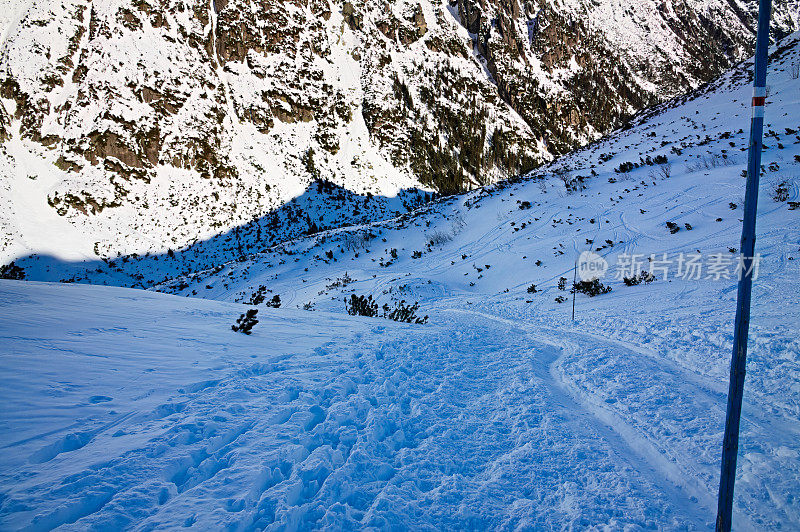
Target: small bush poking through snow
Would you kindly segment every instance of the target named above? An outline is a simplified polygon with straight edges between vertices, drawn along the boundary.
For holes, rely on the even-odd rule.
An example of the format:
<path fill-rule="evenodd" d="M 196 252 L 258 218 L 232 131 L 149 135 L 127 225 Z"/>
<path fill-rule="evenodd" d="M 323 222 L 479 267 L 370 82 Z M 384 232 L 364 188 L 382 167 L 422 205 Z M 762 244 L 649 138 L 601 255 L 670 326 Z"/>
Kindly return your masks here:
<path fill-rule="evenodd" d="M 627 173 L 633 170 L 636 166 L 633 162 L 627 161 L 622 163 L 614 170 L 614 171 L 618 173 Z"/>
<path fill-rule="evenodd" d="M 250 299 L 249 304 L 254 306 L 259 305 L 264 302 L 266 295 L 267 288 L 263 285 L 260 285 L 256 292 L 252 294 Z"/>
<path fill-rule="evenodd" d="M 246 313 L 241 315 L 237 320 L 236 324 L 231 326 L 232 330 L 236 332 L 240 332 L 250 336 L 252 328 L 259 322 L 255 317 L 259 311 L 256 309 L 249 309 Z"/>
<path fill-rule="evenodd" d="M 395 321 L 409 323 L 422 324 L 426 323 L 428 319 L 427 315 L 421 318 L 416 315 L 416 311 L 420 308 L 418 301 L 411 305 L 406 305 L 405 301 L 403 300 L 396 304 L 394 308 L 393 308 L 386 304 L 383 305 L 384 317 Z"/>
<path fill-rule="evenodd" d="M 345 298 L 345 307 L 348 314 L 370 317 L 381 317 L 395 321 L 407 323 L 424 324 L 428 319 L 427 315 L 421 318 L 416 315 L 416 311 L 420 308 L 418 301 L 411 305 L 407 305 L 404 299 L 392 307 L 386 303 L 379 309 L 377 302 L 370 296 L 366 296 L 352 294 L 349 299 Z"/>
<path fill-rule="evenodd" d="M 651 273 L 643 270 L 642 272 L 631 277 L 624 277 L 623 281 L 626 286 L 634 286 L 638 285 L 642 283 L 648 284 L 658 279 Z"/>
<path fill-rule="evenodd" d="M 774 201 L 779 202 L 786 202 L 789 198 L 789 183 L 784 180 L 777 184 L 774 189 L 772 197 Z"/>
<path fill-rule="evenodd" d="M 0 279 L 17 280 L 23 280 L 25 277 L 25 273 L 23 269 L 18 267 L 13 261 L 7 265 L 3 265 L 0 269 Z"/>
<path fill-rule="evenodd" d="M 589 297 L 593 297 L 610 292 L 613 288 L 603 285 L 597 278 L 590 281 L 581 281 L 573 284 L 573 290 L 588 295 Z"/>
<path fill-rule="evenodd" d="M 691 173 L 703 170 L 709 170 L 722 167 L 730 166 L 736 163 L 735 161 L 724 154 L 720 155 L 720 154 L 713 153 L 699 156 L 697 160 L 686 165 L 687 171 Z"/>
<path fill-rule="evenodd" d="M 672 174 L 672 167 L 671 163 L 665 162 L 663 164 L 659 164 L 657 168 L 651 171 L 650 176 L 653 180 L 658 179 L 669 179 Z M 655 158 L 658 160 L 658 157 Z"/>
<path fill-rule="evenodd" d="M 370 317 L 378 317 L 378 304 L 373 299 L 371 295 L 367 297 L 353 294 L 351 295 L 349 301 L 346 297 L 345 302 L 346 310 L 349 315 L 356 315 Z"/>
<path fill-rule="evenodd" d="M 453 235 L 441 230 L 437 230 L 427 235 L 427 239 L 430 246 L 437 246 L 445 244 L 453 239 Z"/>
<path fill-rule="evenodd" d="M 531 294 L 535 293 L 539 292 L 538 291 L 535 284 L 531 284 L 527 289 L 527 293 L 531 293 Z"/>

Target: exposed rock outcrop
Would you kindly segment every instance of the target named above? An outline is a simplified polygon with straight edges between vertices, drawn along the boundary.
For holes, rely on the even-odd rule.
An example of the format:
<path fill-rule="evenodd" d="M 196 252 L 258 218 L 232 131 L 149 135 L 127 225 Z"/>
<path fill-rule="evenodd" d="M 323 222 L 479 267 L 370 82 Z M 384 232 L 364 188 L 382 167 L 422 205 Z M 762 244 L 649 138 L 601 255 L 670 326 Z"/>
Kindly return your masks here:
<path fill-rule="evenodd" d="M 755 10 L 754 0 L 642 0 L 620 11 L 612 0 L 451 0 L 449 4 L 419 0 L 113 0 L 102 2 L 61 0 L 11 5 L 20 11 L 0 48 L 0 95 L 16 108 L 0 109 L 0 142 L 18 128 L 35 156 L 48 161 L 63 179 L 50 191 L 50 202 L 61 215 L 93 232 L 147 235 L 133 239 L 145 247 L 166 240 L 179 245 L 211 232 L 249 222 L 293 198 L 319 176 L 359 193 L 395 195 L 399 189 L 423 185 L 444 193 L 455 192 L 522 172 L 616 128 L 640 109 L 705 82 L 750 52 Z M 776 0 L 774 31 L 784 34 L 798 26 L 798 0 Z M 315 176 L 303 161 L 309 151 L 315 154 Z"/>

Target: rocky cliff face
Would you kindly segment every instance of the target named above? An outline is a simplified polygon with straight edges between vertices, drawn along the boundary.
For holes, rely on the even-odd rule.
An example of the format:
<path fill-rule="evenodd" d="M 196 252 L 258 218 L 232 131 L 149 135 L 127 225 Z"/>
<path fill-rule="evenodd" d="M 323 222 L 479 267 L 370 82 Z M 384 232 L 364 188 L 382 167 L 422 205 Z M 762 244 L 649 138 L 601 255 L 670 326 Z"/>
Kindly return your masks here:
<path fill-rule="evenodd" d="M 626 118 L 638 110 L 714 78 L 751 52 L 758 2 L 721 1 L 693 2 L 684 0 L 626 2 L 609 0 L 590 2 L 575 0 L 548 2 L 525 0 L 454 0 L 459 19 L 471 34 L 476 50 L 484 59 L 502 98 L 523 117 L 538 138 L 545 139 L 550 153 L 561 154 L 592 138 L 622 125 Z M 797 3 L 776 3 L 773 26 L 774 37 L 781 38 L 794 30 L 798 23 Z"/>
<path fill-rule="evenodd" d="M 619 0 L 452 0 L 450 4 L 423 0 L 13 0 L 0 26 L 3 38 L 0 54 L 0 179 L 13 198 L 3 213 L 3 260 L 43 248 L 19 220 L 35 202 L 47 224 L 65 223 L 85 234 L 88 253 L 104 256 L 177 247 L 259 219 L 323 179 L 379 202 L 378 208 L 339 213 L 338 224 L 356 221 L 365 211 L 394 215 L 417 201 L 392 202 L 382 197 L 420 186 L 450 193 L 519 173 L 619 126 L 637 110 L 706 81 L 749 53 L 756 2 L 735 0 L 623 2 Z M 782 35 L 798 26 L 798 0 L 777 1 L 775 32 Z"/>

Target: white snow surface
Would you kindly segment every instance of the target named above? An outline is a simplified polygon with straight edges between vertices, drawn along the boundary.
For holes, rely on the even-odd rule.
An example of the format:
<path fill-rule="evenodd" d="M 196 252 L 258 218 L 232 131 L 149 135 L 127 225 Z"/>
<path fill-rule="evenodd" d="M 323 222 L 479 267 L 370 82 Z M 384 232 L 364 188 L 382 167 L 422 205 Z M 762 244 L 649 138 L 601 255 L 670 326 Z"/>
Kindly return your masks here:
<path fill-rule="evenodd" d="M 434 325 L 420 326 L 291 310 L 260 311 L 262 321 L 249 338 L 228 329 L 241 310 L 237 305 L 115 288 L 2 281 L 2 341 L 12 348 L 3 351 L 2 432 L 2 529 L 167 529 L 185 525 L 202 529 L 283 529 L 376 527 L 467 528 L 547 528 L 632 525 L 703 528 L 709 519 L 691 486 L 668 461 L 651 462 L 647 441 L 622 421 L 607 416 L 577 387 L 572 372 L 575 363 L 605 354 L 618 363 L 637 352 L 579 335 L 574 340 L 585 352 L 554 345 L 551 337 L 526 326 L 476 312 L 441 312 Z M 618 381 L 636 376 L 626 372 L 616 377 Z"/>
<path fill-rule="evenodd" d="M 735 258 L 739 243 L 751 91 L 746 63 L 704 89 L 641 116 L 632 127 L 561 160 L 538 175 L 441 201 L 400 218 L 300 239 L 205 272 L 179 278 L 158 288 L 191 298 L 112 287 L 0 281 L 0 424 L 0 529 L 231 529 L 429 529 L 700 530 L 713 528 L 736 294 L 736 278 L 686 280 L 662 275 L 652 283 L 629 287 L 610 275 L 603 280 L 614 291 L 593 298 L 577 296 L 575 322 L 556 282 L 571 275 L 577 253 L 591 247 L 614 264 L 621 254 L 721 253 Z M 736 530 L 792 530 L 800 527 L 800 209 L 792 208 L 800 199 L 800 84 L 790 66 L 800 60 L 799 33 L 773 50 L 756 248 L 763 258 L 753 292 L 752 321 L 734 514 Z M 419 301 L 430 322 L 421 326 L 345 315 L 343 297 L 371 294 L 380 303 Z M 283 299 L 279 310 L 261 305 L 252 337 L 229 330 L 260 285 Z M 645 163 L 629 172 L 614 172 L 622 164 L 667 155 L 671 172 Z M 584 178 L 584 187 L 569 193 L 558 175 Z M 97 273 L 98 282 L 113 282 L 112 270 Z M 788 197 L 773 198 L 781 182 Z"/>

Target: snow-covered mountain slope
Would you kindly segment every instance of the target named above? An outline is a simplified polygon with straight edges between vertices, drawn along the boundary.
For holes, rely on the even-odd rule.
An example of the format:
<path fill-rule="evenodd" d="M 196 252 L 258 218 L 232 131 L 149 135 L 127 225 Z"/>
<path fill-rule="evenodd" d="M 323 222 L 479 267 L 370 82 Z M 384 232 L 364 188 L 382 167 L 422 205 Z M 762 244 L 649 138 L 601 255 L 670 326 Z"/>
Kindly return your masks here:
<path fill-rule="evenodd" d="M 47 284 L 1 280 L 0 285 L 0 375 L 2 379 L 0 421 L 0 528 L 40 530 L 132 529 L 269 530 L 380 528 L 471 529 L 505 528 L 548 529 L 603 527 L 702 529 L 713 520 L 691 486 L 682 479 L 677 465 L 649 460 L 649 448 L 621 431 L 625 423 L 599 416 L 555 369 L 598 354 L 562 351 L 521 327 L 474 314 L 441 313 L 432 325 L 417 326 L 317 312 L 261 309 L 251 337 L 229 330 L 243 306 L 109 287 Z"/>
<path fill-rule="evenodd" d="M 262 291 L 279 295 L 285 307 L 345 312 L 344 297 L 372 294 L 379 305 L 418 301 L 434 323 L 443 316 L 461 316 L 468 328 L 474 319 L 506 319 L 539 341 L 558 345 L 566 353 L 550 368 L 581 401 L 610 424 L 624 423 L 620 434 L 709 509 L 715 492 L 736 291 L 736 280 L 750 106 L 750 63 L 745 63 L 702 90 L 640 116 L 632 127 L 562 159 L 537 175 L 445 199 L 396 220 L 326 233 L 282 245 L 267 253 L 175 281 L 159 288 L 181 295 L 246 302 Z M 794 34 L 772 50 L 757 242 L 761 260 L 753 298 L 751 350 L 737 504 L 756 529 L 777 527 L 779 523 L 800 526 L 795 500 L 799 490 L 797 420 L 800 413 L 800 350 L 795 333 L 800 325 L 800 114 L 800 86 L 796 65 L 800 64 L 800 35 Z M 570 287 L 577 254 L 592 249 L 611 264 L 603 283 L 614 290 L 595 297 L 577 295 L 576 322 L 572 325 L 570 293 L 558 288 L 560 277 Z M 633 273 L 653 268 L 657 281 L 628 287 L 619 274 L 631 257 L 638 262 Z M 689 260 L 701 265 L 702 271 L 691 270 Z"/>
<path fill-rule="evenodd" d="M 246 254 L 265 250 L 281 242 L 340 225 L 359 224 L 394 217 L 400 212 L 404 213 L 430 200 L 433 194 L 416 189 L 405 190 L 392 197 L 360 195 L 326 181 L 311 182 L 305 193 L 253 221 L 221 233 L 220 226 L 199 235 L 188 246 L 177 246 L 178 240 L 171 237 L 168 252 L 125 255 L 100 261 L 94 251 L 100 249 L 101 244 L 87 239 L 84 233 L 69 225 L 61 223 L 53 213 L 18 188 L 12 189 L 4 199 L 9 209 L 19 208 L 22 214 L 18 224 L 8 225 L 11 230 L 27 236 L 14 247 L 18 252 L 27 252 L 31 248 L 23 248 L 32 240 L 39 245 L 45 245 L 51 252 L 26 256 L 11 262 L 13 266 L 27 269 L 26 278 L 44 280 L 84 281 L 91 277 L 92 282 L 139 288 L 148 288 L 180 275 L 187 275 L 199 270 L 206 270 L 229 261 L 233 257 L 243 258 Z M 35 190 L 40 184 L 25 179 L 16 182 Z M 10 200 L 16 193 L 18 198 L 28 197 L 26 202 L 17 201 L 15 207 Z M 152 240 L 154 248 L 160 243 Z"/>
<path fill-rule="evenodd" d="M 546 282 L 571 270 L 577 253 L 593 249 L 613 264 L 619 254 L 723 250 L 733 256 L 738 243 L 749 130 L 752 62 L 745 62 L 702 89 L 640 114 L 630 126 L 525 177 L 482 188 L 467 194 L 447 197 L 393 220 L 328 231 L 280 245 L 270 251 L 238 260 L 212 272 L 200 272 L 157 288 L 186 295 L 206 284 L 214 284 L 201 297 L 233 300 L 260 284 L 286 287 L 292 305 L 299 306 L 307 302 L 327 306 L 328 294 L 319 295 L 320 287 L 345 273 L 367 272 L 376 279 L 362 282 L 377 285 L 399 276 L 423 275 L 448 295 L 503 294 L 505 289 L 523 289 L 528 281 Z M 791 247 L 797 208 L 800 159 L 800 81 L 796 78 L 800 61 L 800 34 L 795 33 L 771 49 L 759 220 L 759 244 L 769 249 L 776 234 Z M 496 254 L 503 255 L 504 265 L 488 269 L 480 262 Z M 106 269 L 94 279 L 112 282 L 114 271 Z M 529 272 L 522 280 L 503 268 Z M 777 256 L 785 262 L 791 254 L 789 246 Z M 678 224 L 678 230 L 672 230 L 667 222 Z"/>
<path fill-rule="evenodd" d="M 372 194 L 378 200 L 375 212 L 403 213 L 402 202 L 382 200 L 421 186 L 449 193 L 516 174 L 617 128 L 634 112 L 706 81 L 749 53 L 755 2 L 736 0 L 634 2 L 572 0 L 555 3 L 458 0 L 451 3 L 425 1 L 231 0 L 56 0 L 40 2 L 12 0 L 0 15 L 0 186 L 8 195 L 0 215 L 0 263 L 32 253 L 49 254 L 69 261 L 174 250 L 257 221 L 308 190 L 316 179 L 325 179 L 358 195 Z M 775 1 L 775 35 L 780 36 L 798 28 L 798 0 Z M 334 217 L 342 225 L 364 221 L 345 208 Z M 262 242 L 246 241 L 246 250 L 260 250 Z M 306 225 L 282 236 L 291 237 L 311 228 Z"/>
<path fill-rule="evenodd" d="M 735 295 L 732 260 L 738 246 L 749 94 L 747 63 L 705 89 L 640 117 L 633 126 L 560 161 L 539 175 L 448 198 L 392 221 L 326 232 L 169 283 L 159 289 L 227 302 L 105 287 L 0 280 L 0 401 L 0 527 L 14 529 L 161 529 L 187 526 L 244 530 L 330 528 L 708 529 L 713 523 Z M 800 344 L 795 334 L 800 324 L 800 195 L 796 181 L 800 164 L 800 84 L 791 66 L 800 63 L 800 35 L 795 34 L 773 51 L 757 248 L 763 257 L 754 289 L 750 352 L 736 493 L 736 525 L 739 530 L 792 529 L 800 525 L 797 499 L 800 492 Z M 577 296 L 575 323 L 558 280 L 569 282 L 577 253 L 592 248 L 612 264 L 603 281 L 614 290 L 594 297 Z M 344 297 L 372 294 L 379 303 L 419 301 L 430 322 L 420 326 L 344 315 Z M 626 254 L 640 254 L 645 271 L 649 254 L 674 261 L 653 281 L 630 287 L 614 278 L 615 266 Z M 260 308 L 252 337 L 231 332 L 230 325 L 247 307 L 235 301 L 266 301 L 280 295 L 281 309 Z M 124 282 L 132 272 L 102 263 L 90 278 L 98 282 Z M 702 275 L 683 279 L 677 270 L 680 255 L 701 254 Z M 126 261 L 147 274 L 159 258 Z M 47 274 L 35 261 L 23 264 L 32 276 Z"/>
<path fill-rule="evenodd" d="M 0 528 L 225 528 L 245 530 L 329 528 L 544 529 L 709 529 L 713 525 L 733 323 L 750 98 L 750 64 L 745 63 L 702 89 L 640 115 L 628 127 L 529 176 L 440 200 L 392 220 L 319 232 L 156 287 L 185 297 L 106 287 L 0 280 L 0 381 L 12 384 L 0 390 L 0 464 Z M 761 259 L 755 287 L 734 517 L 738 531 L 800 528 L 800 340 L 800 187 L 800 34 L 795 33 L 772 50 L 757 245 Z M 182 272 L 181 253 L 94 263 L 90 271 L 70 270 L 73 280 L 123 284 Z M 344 298 L 371 295 L 380 305 L 418 302 L 429 323 L 413 325 L 346 315 Z M 593 297 L 578 293 L 572 322 L 569 287 L 578 253 L 592 249 L 611 265 L 601 282 L 613 290 Z M 18 261 L 28 278 L 56 278 L 64 272 L 43 258 Z M 258 305 L 260 320 L 251 337 L 234 333 L 229 327 L 247 307 Z M 657 276 L 630 287 L 621 279 L 649 269 Z M 279 295 L 281 308 L 266 308 Z"/>

